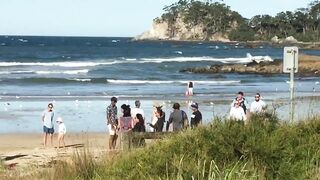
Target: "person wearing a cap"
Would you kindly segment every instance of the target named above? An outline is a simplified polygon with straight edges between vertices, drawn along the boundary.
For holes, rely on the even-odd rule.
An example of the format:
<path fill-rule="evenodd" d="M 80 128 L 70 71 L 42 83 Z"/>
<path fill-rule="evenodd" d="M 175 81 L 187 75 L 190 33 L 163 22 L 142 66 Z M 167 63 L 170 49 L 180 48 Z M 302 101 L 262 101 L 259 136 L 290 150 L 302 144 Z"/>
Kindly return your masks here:
<path fill-rule="evenodd" d="M 118 136 L 116 132 L 118 124 L 117 109 L 116 102 L 117 104 L 117 99 L 116 97 L 112 97 L 111 100 L 111 104 L 107 107 L 106 114 L 107 118 L 106 119 L 108 127 L 109 133 L 109 149 L 115 149 L 116 145 L 117 138 Z"/>
<path fill-rule="evenodd" d="M 66 127 L 64 123 L 62 118 L 60 116 L 56 121 L 58 124 L 58 148 L 60 148 L 61 143 L 63 146 L 64 149 L 65 147 L 65 142 L 64 138 L 66 133 Z"/>
<path fill-rule="evenodd" d="M 43 129 L 44 134 L 43 137 L 43 143 L 45 148 L 47 145 L 47 143 L 48 135 L 50 140 L 51 146 L 53 146 L 53 136 L 54 130 L 53 119 L 54 117 L 53 104 L 51 103 L 48 104 L 48 109 L 46 110 L 42 113 Z"/>
<path fill-rule="evenodd" d="M 196 127 L 200 124 L 202 123 L 202 115 L 200 111 L 197 109 L 199 108 L 197 103 L 192 103 L 191 106 L 193 112 L 191 116 L 191 128 L 195 128 Z"/>
<path fill-rule="evenodd" d="M 131 108 L 131 114 L 132 118 L 135 118 L 137 114 L 141 114 L 144 120 L 145 120 L 144 110 L 142 109 L 141 108 L 141 102 L 138 100 L 136 100 L 135 103 L 135 107 L 133 108 Z"/>

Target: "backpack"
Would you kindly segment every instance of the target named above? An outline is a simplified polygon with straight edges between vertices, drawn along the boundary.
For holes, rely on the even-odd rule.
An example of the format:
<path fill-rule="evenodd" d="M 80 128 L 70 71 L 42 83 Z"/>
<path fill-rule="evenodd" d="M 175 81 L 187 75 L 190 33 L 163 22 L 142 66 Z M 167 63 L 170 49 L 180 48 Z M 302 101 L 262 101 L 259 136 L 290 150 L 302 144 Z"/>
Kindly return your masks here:
<path fill-rule="evenodd" d="M 187 129 L 189 126 L 189 121 L 186 113 L 182 110 L 181 109 L 182 117 L 182 127 L 183 129 Z"/>

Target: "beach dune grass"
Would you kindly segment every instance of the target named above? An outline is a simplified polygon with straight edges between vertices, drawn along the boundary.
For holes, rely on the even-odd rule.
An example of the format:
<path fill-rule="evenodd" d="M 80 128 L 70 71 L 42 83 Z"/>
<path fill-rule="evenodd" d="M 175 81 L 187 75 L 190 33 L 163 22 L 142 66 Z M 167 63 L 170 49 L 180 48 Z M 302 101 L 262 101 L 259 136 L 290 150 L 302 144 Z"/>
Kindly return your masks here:
<path fill-rule="evenodd" d="M 292 124 L 290 123 L 280 123 L 278 118 L 273 114 L 268 113 L 260 115 L 253 115 L 250 122 L 245 124 L 241 122 L 227 120 L 216 118 L 210 125 L 201 127 L 193 130 L 189 130 L 170 135 L 148 147 L 134 150 L 129 152 L 122 152 L 117 155 L 102 157 L 97 161 L 92 157 L 88 151 L 78 154 L 73 158 L 72 163 L 57 164 L 49 171 L 45 172 L 46 176 L 57 177 L 64 179 L 313 179 L 320 178 L 320 118 L 315 118 Z"/>

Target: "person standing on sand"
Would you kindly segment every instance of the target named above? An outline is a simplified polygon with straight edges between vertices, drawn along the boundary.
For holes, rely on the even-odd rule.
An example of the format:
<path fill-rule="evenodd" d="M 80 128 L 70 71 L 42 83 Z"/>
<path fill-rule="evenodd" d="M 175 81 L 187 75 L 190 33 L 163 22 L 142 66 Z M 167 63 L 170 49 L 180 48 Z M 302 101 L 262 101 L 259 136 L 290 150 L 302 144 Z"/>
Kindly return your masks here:
<path fill-rule="evenodd" d="M 243 108 L 241 106 L 241 102 L 239 101 L 235 101 L 233 108 L 232 106 L 231 108 L 229 116 L 229 118 L 237 121 L 246 121 L 247 119 L 246 114 L 244 112 Z"/>
<path fill-rule="evenodd" d="M 131 108 L 131 112 L 132 118 L 135 118 L 137 114 L 141 114 L 144 120 L 145 120 L 144 110 L 140 108 L 141 104 L 142 103 L 138 100 L 136 100 L 135 103 L 135 107 L 133 108 Z"/>
<path fill-rule="evenodd" d="M 259 113 L 263 112 L 263 111 L 266 107 L 266 105 L 264 101 L 260 99 L 262 98 L 261 97 L 259 93 L 256 93 L 255 97 L 255 101 L 252 102 L 250 108 L 250 112 L 253 113 Z"/>
<path fill-rule="evenodd" d="M 236 98 L 235 98 L 231 104 L 231 108 L 235 106 L 234 105 L 236 102 L 237 100 L 239 104 L 240 102 L 240 107 L 242 107 L 244 111 L 245 115 L 247 111 L 248 103 L 247 101 L 244 97 L 244 93 L 241 91 L 239 91 Z"/>
<path fill-rule="evenodd" d="M 115 149 L 118 135 L 117 134 L 116 132 L 118 124 L 117 109 L 116 102 L 117 104 L 117 99 L 116 97 L 112 97 L 111 99 L 111 103 L 107 108 L 106 112 L 107 120 L 107 124 L 109 132 L 109 148 L 110 150 Z"/>
<path fill-rule="evenodd" d="M 202 115 L 200 111 L 197 109 L 199 108 L 197 103 L 192 103 L 191 106 L 193 112 L 191 116 L 191 128 L 195 128 L 200 124 L 202 123 Z"/>
<path fill-rule="evenodd" d="M 158 105 L 160 106 L 156 107 L 156 110 L 155 115 L 157 119 L 156 123 L 154 124 L 148 123 L 148 125 L 152 127 L 153 129 L 154 127 L 155 132 L 162 132 L 163 130 L 164 125 L 165 121 L 165 112 L 163 112 L 162 107 L 163 106 Z"/>
<path fill-rule="evenodd" d="M 64 123 L 62 118 L 60 116 L 59 119 L 58 117 L 56 121 L 58 124 L 58 150 L 61 146 L 60 147 L 61 143 L 64 149 L 65 147 L 65 142 L 64 138 L 66 133 L 66 127 Z"/>
<path fill-rule="evenodd" d="M 188 90 L 188 95 L 191 96 L 193 95 L 193 89 L 194 85 L 192 81 L 191 81 L 189 82 L 188 83 L 188 88 L 187 86 Z"/>
<path fill-rule="evenodd" d="M 48 109 L 46 110 L 42 113 L 43 129 L 44 134 L 43 137 L 43 144 L 45 148 L 47 145 L 47 140 L 49 135 L 49 137 L 51 146 L 53 146 L 53 136 L 54 130 L 53 119 L 54 117 L 53 104 L 51 103 L 48 104 Z"/>
<path fill-rule="evenodd" d="M 168 132 L 170 124 L 172 123 L 173 132 L 174 131 L 178 131 L 183 129 L 184 125 L 184 119 L 187 119 L 187 117 L 186 113 L 182 110 L 180 110 L 180 104 L 178 103 L 174 103 L 173 106 L 173 111 L 170 115 L 169 119 L 167 123 L 166 129 Z"/>

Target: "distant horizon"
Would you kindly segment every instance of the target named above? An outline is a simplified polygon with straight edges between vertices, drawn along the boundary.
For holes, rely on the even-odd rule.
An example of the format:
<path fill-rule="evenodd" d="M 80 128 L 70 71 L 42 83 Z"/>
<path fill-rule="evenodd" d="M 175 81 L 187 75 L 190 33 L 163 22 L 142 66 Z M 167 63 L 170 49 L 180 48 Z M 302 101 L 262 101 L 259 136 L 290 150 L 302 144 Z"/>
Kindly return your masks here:
<path fill-rule="evenodd" d="M 159 17 L 164 13 L 163 8 L 178 1 L 179 0 L 140 0 L 124 2 L 122 1 L 106 1 L 102 0 L 80 1 L 76 3 L 70 1 L 58 0 L 54 1 L 46 0 L 30 0 L 26 1 L 14 0 L 8 1 L 0 1 L 0 21 L 2 25 L 0 32 L 1 36 L 50 36 L 73 37 L 135 37 L 150 29 L 153 19 Z M 225 0 L 221 1 L 217 0 L 213 2 L 225 3 L 230 9 L 239 13 L 242 17 L 250 19 L 255 15 L 266 14 L 273 16 L 282 11 L 294 11 L 298 8 L 305 8 L 314 0 L 298 0 L 300 1 L 284 0 L 280 1 L 276 0 L 271 0 L 267 2 L 252 0 L 245 0 L 240 2 L 236 0 Z M 247 8 L 249 3 L 252 8 Z"/>

